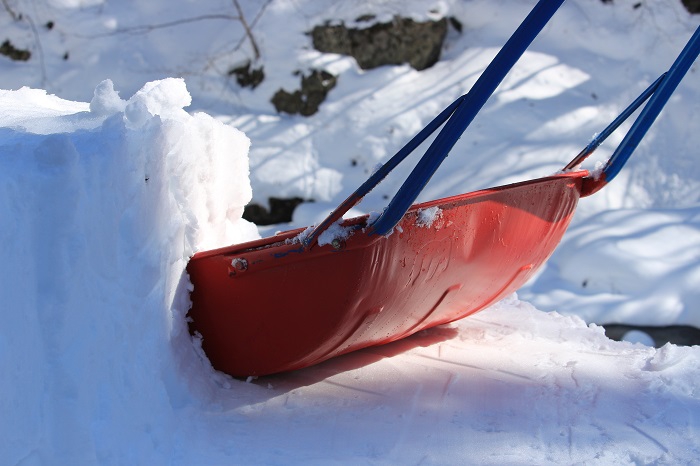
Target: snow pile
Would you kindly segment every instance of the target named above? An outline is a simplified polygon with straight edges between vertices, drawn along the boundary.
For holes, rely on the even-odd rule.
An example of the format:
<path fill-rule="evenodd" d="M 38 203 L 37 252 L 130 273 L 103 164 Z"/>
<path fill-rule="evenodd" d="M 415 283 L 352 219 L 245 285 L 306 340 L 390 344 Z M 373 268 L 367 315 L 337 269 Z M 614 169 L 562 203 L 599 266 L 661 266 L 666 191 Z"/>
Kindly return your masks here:
<path fill-rule="evenodd" d="M 187 381 L 176 377 L 185 329 L 184 314 L 189 307 L 188 280 L 183 270 L 189 257 L 197 248 L 220 246 L 256 235 L 256 229 L 239 217 L 251 196 L 247 163 L 248 140 L 242 133 L 203 114 L 188 115 L 182 108 L 191 100 L 182 80 L 170 79 L 147 84 L 128 101 L 121 100 L 108 80 L 99 85 L 90 104 L 64 101 L 33 88 L 0 92 L 0 254 L 0 301 L 3 307 L 3 324 L 0 328 L 0 403 L 3 464 L 47 464 L 53 461 L 64 464 L 158 464 L 159 450 L 172 448 L 172 411 L 181 402 Z M 182 339 L 175 350 L 170 343 Z"/>

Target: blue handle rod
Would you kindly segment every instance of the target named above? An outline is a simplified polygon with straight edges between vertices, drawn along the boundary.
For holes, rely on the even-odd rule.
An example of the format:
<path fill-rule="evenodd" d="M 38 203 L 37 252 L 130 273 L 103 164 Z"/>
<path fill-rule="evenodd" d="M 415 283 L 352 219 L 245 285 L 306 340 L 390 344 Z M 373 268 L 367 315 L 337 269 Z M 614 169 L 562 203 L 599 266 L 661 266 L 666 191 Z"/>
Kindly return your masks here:
<path fill-rule="evenodd" d="M 603 172 L 605 183 L 610 182 L 616 176 L 627 161 L 659 114 L 680 82 L 700 53 L 700 26 L 695 32 L 679 55 L 646 105 L 625 137 L 604 167 Z"/>
<path fill-rule="evenodd" d="M 426 139 L 441 126 L 445 125 L 385 210 L 371 227 L 370 234 L 387 234 L 399 221 L 417 197 L 457 141 L 506 75 L 565 0 L 540 0 L 498 53 L 467 94 L 460 97 L 444 110 L 395 155 L 366 181 L 306 236 L 302 243 L 308 249 L 315 245 L 320 234 L 356 204 L 380 182 L 401 162 Z"/>
<path fill-rule="evenodd" d="M 611 123 L 600 133 L 594 137 L 584 149 L 570 162 L 565 166 L 563 170 L 571 170 L 577 167 L 597 149 L 605 140 L 645 102 L 649 99 L 659 86 L 667 73 L 664 73 L 641 94 Z"/>
<path fill-rule="evenodd" d="M 540 0 L 487 67 L 464 98 L 419 162 L 384 211 L 371 227 L 370 234 L 385 235 L 391 231 L 410 207 L 463 133 L 504 78 L 565 0 Z"/>
<path fill-rule="evenodd" d="M 446 108 L 415 136 L 400 150 L 367 179 L 360 187 L 347 198 L 307 235 L 303 242 L 307 248 L 312 246 L 317 240 L 319 235 L 324 231 L 332 224 L 341 218 L 346 212 L 357 204 L 399 164 L 444 123 L 454 112 L 464 99 L 463 95 Z"/>

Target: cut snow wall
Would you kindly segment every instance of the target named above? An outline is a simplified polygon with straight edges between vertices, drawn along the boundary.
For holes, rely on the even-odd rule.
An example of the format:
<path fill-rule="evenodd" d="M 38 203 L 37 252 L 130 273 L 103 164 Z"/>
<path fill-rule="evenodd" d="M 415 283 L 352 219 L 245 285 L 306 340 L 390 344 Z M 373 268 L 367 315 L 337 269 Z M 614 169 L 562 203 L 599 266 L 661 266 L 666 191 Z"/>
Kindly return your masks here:
<path fill-rule="evenodd" d="M 4 413 L 0 431 L 4 461 L 48 464 L 57 458 L 66 464 L 148 464 L 149 458 L 129 457 L 137 452 L 167 450 L 176 442 L 176 410 L 188 403 L 187 382 L 178 372 L 183 363 L 171 342 L 186 335 L 185 314 L 189 306 L 188 281 L 184 271 L 188 258 L 197 250 L 255 238 L 255 227 L 240 219 L 243 207 L 251 198 L 247 155 L 250 142 L 244 134 L 204 114 L 188 115 L 182 108 L 191 102 L 183 80 L 169 79 L 148 84 L 127 101 L 121 100 L 108 80 L 99 85 L 90 105 L 65 101 L 37 90 L 0 91 L 0 255 L 0 300 L 4 325 L 0 326 L 0 413 Z"/>

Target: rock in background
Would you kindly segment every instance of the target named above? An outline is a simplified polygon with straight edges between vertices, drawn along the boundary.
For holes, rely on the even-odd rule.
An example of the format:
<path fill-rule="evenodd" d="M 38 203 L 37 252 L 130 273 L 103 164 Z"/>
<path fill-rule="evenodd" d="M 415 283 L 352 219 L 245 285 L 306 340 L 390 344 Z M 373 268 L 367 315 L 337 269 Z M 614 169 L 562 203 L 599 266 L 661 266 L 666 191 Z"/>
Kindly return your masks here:
<path fill-rule="evenodd" d="M 429 68 L 439 60 L 443 42 L 447 32 L 448 22 L 445 18 L 435 21 L 417 22 L 409 18 L 395 17 L 393 21 L 388 23 L 377 23 L 365 28 L 348 28 L 343 23 L 336 25 L 329 23 L 314 28 L 310 33 L 314 48 L 321 52 L 349 55 L 355 58 L 362 69 L 371 69 L 386 65 L 397 65 L 407 63 L 417 70 Z"/>

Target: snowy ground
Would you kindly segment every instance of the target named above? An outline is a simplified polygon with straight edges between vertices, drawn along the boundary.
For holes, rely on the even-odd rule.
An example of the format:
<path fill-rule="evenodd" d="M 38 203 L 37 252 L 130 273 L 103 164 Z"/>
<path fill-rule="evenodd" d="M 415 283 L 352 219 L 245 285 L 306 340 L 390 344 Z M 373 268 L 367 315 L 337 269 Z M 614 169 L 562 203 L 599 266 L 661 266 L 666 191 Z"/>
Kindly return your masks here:
<path fill-rule="evenodd" d="M 582 201 L 570 230 L 542 273 L 515 296 L 471 318 L 385 346 L 353 353 L 305 370 L 243 382 L 213 371 L 184 330 L 189 288 L 183 268 L 192 252 L 254 238 L 259 231 L 239 217 L 246 202 L 274 195 L 317 199 L 298 208 L 293 223 L 265 230 L 308 225 L 319 220 L 449 102 L 466 91 L 534 3 L 513 0 L 340 2 L 303 0 L 241 1 L 254 32 L 268 78 L 255 90 L 241 89 L 224 72 L 254 55 L 243 30 L 232 2 L 133 2 L 62 0 L 6 1 L 0 9 L 0 24 L 14 46 L 32 51 L 32 59 L 20 63 L 0 57 L 0 123 L 0 301 L 4 324 L 0 329 L 0 464 L 19 464 L 694 464 L 700 457 L 700 349 L 670 345 L 659 348 L 609 340 L 595 323 L 700 324 L 700 169 L 696 163 L 700 135 L 700 82 L 696 63 L 623 173 L 603 191 Z M 560 168 L 668 65 L 700 22 L 675 0 L 653 2 L 568 0 L 500 88 L 422 195 L 423 200 L 552 173 Z M 456 16 L 466 28 L 450 32 L 441 61 L 421 73 L 403 65 L 361 71 L 351 58 L 313 52 L 304 32 L 327 19 L 353 20 L 366 12 L 385 19 L 399 12 L 420 19 L 438 14 Z M 268 100 L 278 88 L 298 86 L 294 71 L 321 68 L 339 75 L 339 83 L 314 117 L 278 115 Z M 402 168 L 356 211 L 380 210 L 411 167 Z M 595 156 L 605 160 L 622 136 L 617 134 Z"/>

